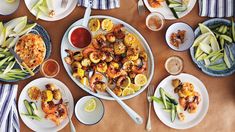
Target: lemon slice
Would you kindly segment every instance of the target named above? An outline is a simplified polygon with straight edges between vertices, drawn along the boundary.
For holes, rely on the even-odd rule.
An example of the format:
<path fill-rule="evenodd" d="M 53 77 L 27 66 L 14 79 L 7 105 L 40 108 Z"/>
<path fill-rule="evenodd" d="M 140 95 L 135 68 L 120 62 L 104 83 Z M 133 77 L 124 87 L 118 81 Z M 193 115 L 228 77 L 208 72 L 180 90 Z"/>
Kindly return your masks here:
<path fill-rule="evenodd" d="M 121 83 L 120 87 L 123 89 L 127 87 L 131 84 L 131 81 L 129 77 L 126 77 L 124 81 Z"/>
<path fill-rule="evenodd" d="M 106 31 L 108 31 L 112 30 L 113 26 L 113 24 L 112 20 L 107 18 L 108 19 L 104 19 L 101 24 L 101 28 Z"/>
<path fill-rule="evenodd" d="M 85 104 L 84 110 L 87 112 L 91 112 L 95 110 L 96 108 L 96 102 L 94 98 L 92 98 L 88 100 Z"/>
<path fill-rule="evenodd" d="M 83 77 L 81 80 L 81 83 L 86 86 L 89 86 L 89 81 L 87 77 Z"/>
<path fill-rule="evenodd" d="M 14 0 L 4 0 L 8 3 L 14 3 L 16 1 Z"/>
<path fill-rule="evenodd" d="M 127 88 L 129 87 L 125 88 L 122 92 L 122 96 L 125 96 L 130 95 L 134 93 L 134 90 L 131 88 Z"/>
<path fill-rule="evenodd" d="M 90 20 L 88 25 L 90 30 L 93 32 L 98 31 L 100 28 L 100 23 L 99 19 L 95 18 L 94 18 Z"/>
<path fill-rule="evenodd" d="M 132 88 L 135 92 L 139 90 L 141 87 L 131 83 L 129 86 L 129 88 Z"/>
<path fill-rule="evenodd" d="M 135 84 L 135 85 L 140 86 L 144 86 L 147 82 L 147 77 L 143 74 L 140 74 L 136 75 L 136 76 L 134 80 Z"/>

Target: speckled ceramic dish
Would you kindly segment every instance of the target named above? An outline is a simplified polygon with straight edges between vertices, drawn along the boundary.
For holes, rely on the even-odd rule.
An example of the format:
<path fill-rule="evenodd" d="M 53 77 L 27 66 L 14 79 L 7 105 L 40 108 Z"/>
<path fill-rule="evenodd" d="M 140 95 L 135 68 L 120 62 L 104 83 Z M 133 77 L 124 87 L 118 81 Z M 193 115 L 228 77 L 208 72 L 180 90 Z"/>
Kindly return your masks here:
<path fill-rule="evenodd" d="M 204 73 L 208 75 L 213 76 L 219 77 L 228 76 L 234 73 L 235 71 L 235 64 L 233 61 L 232 67 L 228 69 L 224 70 L 219 70 L 221 71 L 217 70 L 219 71 L 212 70 L 206 67 L 204 62 L 202 61 L 197 61 L 194 57 L 196 51 L 194 47 L 191 47 L 190 50 L 190 54 L 193 61 Z M 216 18 L 208 20 L 204 22 L 203 23 L 203 24 L 209 27 L 216 24 L 221 23 L 227 25 L 227 26 L 231 26 L 231 22 L 228 20 L 219 18 Z M 197 38 L 200 34 L 201 36 L 201 32 L 198 26 L 195 31 L 194 30 L 195 38 Z M 230 46 L 230 48 L 233 54 L 235 54 L 235 44 L 234 43 L 227 46 Z"/>

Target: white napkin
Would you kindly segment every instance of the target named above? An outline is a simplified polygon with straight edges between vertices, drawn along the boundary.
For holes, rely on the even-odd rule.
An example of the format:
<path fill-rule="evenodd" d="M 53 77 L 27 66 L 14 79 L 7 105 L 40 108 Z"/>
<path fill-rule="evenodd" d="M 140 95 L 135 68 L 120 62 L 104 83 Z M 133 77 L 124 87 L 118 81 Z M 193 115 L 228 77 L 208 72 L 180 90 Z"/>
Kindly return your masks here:
<path fill-rule="evenodd" d="M 89 2 L 91 1 L 92 5 L 92 7 L 91 5 L 92 9 L 99 9 L 104 10 L 118 8 L 120 7 L 120 0 L 78 0 L 78 6 L 82 6 L 87 7 Z"/>
<path fill-rule="evenodd" d="M 19 120 L 16 103 L 16 100 L 18 85 L 4 84 L 2 84 L 0 83 L 0 132 L 19 132 L 20 130 Z"/>
<path fill-rule="evenodd" d="M 217 17 L 228 17 L 235 16 L 235 1 L 233 0 L 199 0 L 199 14 L 200 16 Z"/>

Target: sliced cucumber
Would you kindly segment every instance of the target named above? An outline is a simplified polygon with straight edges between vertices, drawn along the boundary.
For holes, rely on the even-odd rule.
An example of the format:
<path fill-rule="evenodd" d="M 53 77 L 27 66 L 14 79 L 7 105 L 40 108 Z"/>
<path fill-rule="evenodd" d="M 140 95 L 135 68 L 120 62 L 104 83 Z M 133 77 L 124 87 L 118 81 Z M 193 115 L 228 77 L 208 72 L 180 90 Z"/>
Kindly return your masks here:
<path fill-rule="evenodd" d="M 28 101 L 25 99 L 24 102 L 24 104 L 27 110 L 29 115 L 33 115 L 33 112 L 31 107 Z"/>
<path fill-rule="evenodd" d="M 226 64 L 224 63 L 219 63 L 221 64 L 211 65 L 206 68 L 208 68 L 212 70 L 219 71 L 226 70 L 227 68 Z"/>
<path fill-rule="evenodd" d="M 183 5 L 182 6 L 176 7 L 174 7 L 174 10 L 177 12 L 183 12 L 187 10 L 187 6 Z"/>
<path fill-rule="evenodd" d="M 220 37 L 229 42 L 232 43 L 232 38 L 226 35 L 220 35 Z"/>
<path fill-rule="evenodd" d="M 161 95 L 164 106 L 167 110 L 168 107 L 166 101 L 166 96 L 163 89 L 161 87 L 160 89 L 160 95 Z"/>
<path fill-rule="evenodd" d="M 172 102 L 171 115 L 171 122 L 175 122 L 174 121 L 176 117 L 176 111 L 175 106 Z"/>
<path fill-rule="evenodd" d="M 183 5 L 180 3 L 170 3 L 169 6 L 170 8 L 179 7 Z"/>
<path fill-rule="evenodd" d="M 231 18 L 232 20 L 231 19 L 232 26 L 231 28 L 233 29 L 231 29 L 232 31 L 233 42 L 235 42 L 235 27 L 233 17 Z"/>

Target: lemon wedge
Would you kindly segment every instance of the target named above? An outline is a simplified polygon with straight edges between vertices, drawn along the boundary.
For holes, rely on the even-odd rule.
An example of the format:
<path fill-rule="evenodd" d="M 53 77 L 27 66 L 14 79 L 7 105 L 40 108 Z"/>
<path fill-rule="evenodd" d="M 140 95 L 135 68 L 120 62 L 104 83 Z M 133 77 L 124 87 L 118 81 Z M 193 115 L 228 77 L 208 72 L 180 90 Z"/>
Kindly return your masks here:
<path fill-rule="evenodd" d="M 134 90 L 131 88 L 127 88 L 129 87 L 125 88 L 122 92 L 122 96 L 125 96 L 130 95 L 134 93 Z"/>
<path fill-rule="evenodd" d="M 112 30 L 113 26 L 113 23 L 111 19 L 110 19 L 107 18 L 103 20 L 101 24 L 101 28 L 106 31 L 108 31 Z"/>
<path fill-rule="evenodd" d="M 137 75 L 136 76 L 134 80 L 135 84 L 135 85 L 140 86 L 140 87 L 145 85 L 147 82 L 147 77 L 143 74 L 139 74 Z"/>
<path fill-rule="evenodd" d="M 81 83 L 86 86 L 89 86 L 89 81 L 87 77 L 82 77 L 81 79 Z"/>
<path fill-rule="evenodd" d="M 135 92 L 139 90 L 141 87 L 136 85 L 132 83 L 129 85 L 129 88 L 132 88 Z"/>
<path fill-rule="evenodd" d="M 96 102 L 94 98 L 92 98 L 88 100 L 85 104 L 84 110 L 87 112 L 91 112 L 95 110 L 96 108 Z"/>
<path fill-rule="evenodd" d="M 95 18 L 94 18 L 90 20 L 88 25 L 90 30 L 93 32 L 98 31 L 100 28 L 100 23 L 99 19 Z"/>

